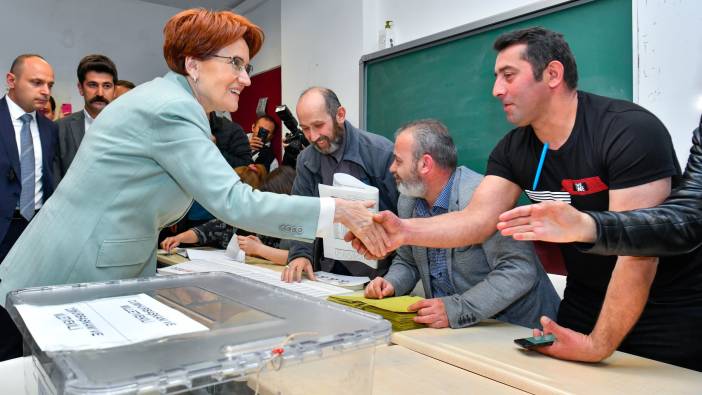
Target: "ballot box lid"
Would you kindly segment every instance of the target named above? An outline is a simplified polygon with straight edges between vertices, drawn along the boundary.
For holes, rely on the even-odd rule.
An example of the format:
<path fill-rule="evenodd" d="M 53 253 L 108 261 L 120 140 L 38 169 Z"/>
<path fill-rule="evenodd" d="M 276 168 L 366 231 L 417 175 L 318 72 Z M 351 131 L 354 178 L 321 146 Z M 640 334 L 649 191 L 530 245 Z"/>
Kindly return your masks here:
<path fill-rule="evenodd" d="M 246 378 L 264 371 L 281 369 L 365 349 L 373 351 L 376 345 L 388 343 L 391 333 L 390 323 L 380 317 L 229 273 L 214 272 L 21 289 L 8 293 L 6 308 L 24 336 L 25 345 L 37 359 L 59 393 L 139 393 L 150 392 L 175 393 Z M 134 318 L 144 327 L 135 332 L 138 337 L 148 332 L 151 324 L 158 325 L 173 319 L 166 319 L 154 305 L 172 314 L 178 314 L 200 329 L 191 332 L 174 334 L 105 347 L 109 333 Z M 103 336 L 96 346 L 73 346 L 64 331 L 73 329 Z M 155 304 L 150 308 L 135 302 L 132 297 L 145 298 Z M 108 322 L 108 331 L 91 321 Z M 42 325 L 30 324 L 42 316 Z M 45 333 L 47 328 L 57 328 L 57 332 Z"/>

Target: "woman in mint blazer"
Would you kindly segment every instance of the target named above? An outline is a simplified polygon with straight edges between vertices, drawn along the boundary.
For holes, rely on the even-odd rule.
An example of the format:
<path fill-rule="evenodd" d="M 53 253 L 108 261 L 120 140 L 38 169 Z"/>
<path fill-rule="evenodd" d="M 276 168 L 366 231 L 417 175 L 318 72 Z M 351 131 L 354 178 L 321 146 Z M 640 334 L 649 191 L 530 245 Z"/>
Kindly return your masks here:
<path fill-rule="evenodd" d="M 212 142 L 207 114 L 213 110 L 236 111 L 240 92 L 249 84 L 249 59 L 259 50 L 263 40 L 263 32 L 246 19 L 230 12 L 215 12 L 198 9 L 183 11 L 169 20 L 164 29 L 164 56 L 172 72 L 138 87 L 113 102 L 100 114 L 85 137 L 71 167 L 53 195 L 30 224 L 0 267 L 0 297 L 4 304 L 6 292 L 23 287 L 119 279 L 153 275 L 156 267 L 155 250 L 159 229 L 180 220 L 195 199 L 216 217 L 239 228 L 276 237 L 313 241 L 318 232 L 318 224 L 331 226 L 332 219 L 376 239 L 382 238 L 365 207 L 359 203 L 257 192 L 240 181 Z"/>

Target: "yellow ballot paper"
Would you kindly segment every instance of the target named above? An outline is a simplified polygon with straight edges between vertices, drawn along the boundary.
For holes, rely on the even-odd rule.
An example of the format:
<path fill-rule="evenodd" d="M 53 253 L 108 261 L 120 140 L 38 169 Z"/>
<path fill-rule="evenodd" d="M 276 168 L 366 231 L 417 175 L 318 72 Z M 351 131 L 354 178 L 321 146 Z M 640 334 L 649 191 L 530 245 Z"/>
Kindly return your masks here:
<path fill-rule="evenodd" d="M 337 303 L 379 315 L 391 322 L 393 331 L 399 331 L 422 328 L 424 325 L 415 323 L 412 319 L 416 316 L 416 312 L 408 312 L 408 307 L 424 298 L 416 296 L 411 296 L 389 297 L 381 299 L 372 299 L 361 296 L 348 295 L 346 296 L 336 295 L 328 297 L 328 300 Z"/>

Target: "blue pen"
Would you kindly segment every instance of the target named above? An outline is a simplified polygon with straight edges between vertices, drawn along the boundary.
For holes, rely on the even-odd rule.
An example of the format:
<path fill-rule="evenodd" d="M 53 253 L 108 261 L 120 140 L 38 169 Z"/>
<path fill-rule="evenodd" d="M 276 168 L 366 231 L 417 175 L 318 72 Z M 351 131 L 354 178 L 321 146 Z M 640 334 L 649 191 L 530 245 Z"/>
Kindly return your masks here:
<path fill-rule="evenodd" d="M 542 169 L 548 149 L 549 146 L 547 142 L 545 142 L 543 147 L 538 166 L 536 171 L 535 178 L 534 178 L 532 190 L 536 191 L 538 184 L 538 183 Z"/>

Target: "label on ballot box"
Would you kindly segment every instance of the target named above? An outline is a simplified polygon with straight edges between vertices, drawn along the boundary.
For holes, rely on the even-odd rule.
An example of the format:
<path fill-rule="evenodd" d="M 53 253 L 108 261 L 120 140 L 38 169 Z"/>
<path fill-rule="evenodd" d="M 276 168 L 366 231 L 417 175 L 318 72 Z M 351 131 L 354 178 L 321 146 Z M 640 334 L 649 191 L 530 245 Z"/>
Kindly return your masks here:
<path fill-rule="evenodd" d="M 260 386 L 269 394 L 294 384 L 303 391 L 312 388 L 343 394 L 370 394 L 372 390 L 372 372 L 375 346 L 389 343 L 390 324 L 379 317 L 229 273 L 209 272 L 105 282 L 22 289 L 8 293 L 7 310 L 24 336 L 25 350 L 34 355 L 43 373 L 43 385 L 52 393 L 102 394 L 175 393 L 216 386 L 223 392 L 231 392 L 231 385 Z M 320 366 L 331 367 L 332 373 L 319 377 Z"/>

